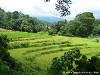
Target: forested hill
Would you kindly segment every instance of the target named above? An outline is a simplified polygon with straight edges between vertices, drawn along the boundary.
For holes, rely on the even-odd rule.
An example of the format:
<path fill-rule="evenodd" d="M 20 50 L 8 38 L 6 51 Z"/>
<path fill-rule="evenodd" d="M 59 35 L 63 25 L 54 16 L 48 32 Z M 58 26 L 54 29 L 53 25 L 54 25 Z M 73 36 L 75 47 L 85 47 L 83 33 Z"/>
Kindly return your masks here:
<path fill-rule="evenodd" d="M 32 32 L 36 33 L 42 31 L 43 29 L 44 31 L 46 26 L 44 26 L 50 24 L 50 23 L 38 20 L 37 18 L 31 17 L 30 16 L 17 11 L 11 12 L 7 12 L 0 8 L 0 28 L 8 29 L 18 31 Z"/>

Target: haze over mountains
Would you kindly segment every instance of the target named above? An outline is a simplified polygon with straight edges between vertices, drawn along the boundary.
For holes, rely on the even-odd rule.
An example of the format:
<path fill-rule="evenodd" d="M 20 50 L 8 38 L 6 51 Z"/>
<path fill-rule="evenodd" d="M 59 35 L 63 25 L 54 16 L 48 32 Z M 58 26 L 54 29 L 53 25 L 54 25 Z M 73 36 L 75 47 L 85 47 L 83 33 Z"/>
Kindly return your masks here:
<path fill-rule="evenodd" d="M 36 18 L 42 21 L 46 21 L 52 23 L 59 21 L 64 20 L 63 18 L 53 17 L 54 16 L 49 17 L 41 16 L 37 16 Z"/>

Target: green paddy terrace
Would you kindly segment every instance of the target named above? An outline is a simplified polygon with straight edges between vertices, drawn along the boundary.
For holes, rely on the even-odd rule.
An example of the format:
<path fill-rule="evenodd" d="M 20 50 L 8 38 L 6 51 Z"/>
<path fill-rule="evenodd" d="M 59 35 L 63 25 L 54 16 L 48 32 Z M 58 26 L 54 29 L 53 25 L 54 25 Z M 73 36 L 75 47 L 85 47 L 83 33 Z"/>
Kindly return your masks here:
<path fill-rule="evenodd" d="M 3 35 L 7 35 L 10 40 L 9 46 L 9 50 L 7 51 L 9 51 L 11 56 L 15 59 L 17 60 L 15 61 L 22 63 L 22 66 L 25 71 L 34 72 L 39 75 L 45 75 L 47 68 L 49 68 L 52 63 L 53 58 L 55 57 L 59 57 L 61 56 L 66 52 L 71 49 L 75 47 L 79 47 L 82 54 L 84 54 L 88 56 L 89 59 L 92 56 L 97 55 L 95 56 L 100 56 L 100 42 L 96 42 L 96 40 L 94 39 L 83 38 L 75 37 L 57 36 L 59 35 L 51 36 L 46 33 L 41 32 L 39 33 L 32 33 L 22 32 L 8 31 L 2 30 L 1 32 L 0 30 L 0 35 L 5 34 Z"/>

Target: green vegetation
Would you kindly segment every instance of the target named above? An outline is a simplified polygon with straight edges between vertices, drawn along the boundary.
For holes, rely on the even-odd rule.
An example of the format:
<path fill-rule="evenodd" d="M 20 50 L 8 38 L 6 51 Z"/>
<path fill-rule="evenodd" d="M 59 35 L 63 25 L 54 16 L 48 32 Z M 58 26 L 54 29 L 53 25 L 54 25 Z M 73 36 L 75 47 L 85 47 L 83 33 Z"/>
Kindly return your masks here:
<path fill-rule="evenodd" d="M 0 32 L 0 35 L 6 35 L 10 38 L 13 40 L 14 40 L 15 37 L 16 41 L 18 39 L 19 40 L 23 39 L 22 40 L 29 38 L 27 39 L 31 38 L 29 39 L 34 39 L 35 38 L 36 40 L 36 36 L 38 40 L 39 37 L 43 38 L 41 37 L 46 37 L 51 36 L 46 34 L 48 33 L 43 34 L 42 32 L 37 33 L 39 34 L 25 32 L 20 32 L 16 31 L 18 32 L 14 31 L 8 32 L 9 31 L 5 32 Z M 12 38 L 13 38 L 13 39 L 12 39 Z"/>
<path fill-rule="evenodd" d="M 83 74 L 87 75 L 86 74 L 94 75 L 96 75 L 94 74 L 99 75 L 100 71 L 100 58 L 99 58 L 96 56 L 92 56 L 91 59 L 88 59 L 86 55 L 83 55 L 81 54 L 79 49 L 77 48 L 72 48 L 71 50 L 66 53 L 64 53 L 64 55 L 59 58 L 55 58 L 54 57 L 53 62 L 51 66 L 49 70 L 48 68 L 48 75 L 85 75 Z"/>
<path fill-rule="evenodd" d="M 99 63 L 100 51 L 100 20 L 94 18 L 93 13 L 89 12 L 81 13 L 83 14 L 78 14 L 75 18 L 75 19 L 69 22 L 67 20 L 61 21 L 56 22 L 51 25 L 48 24 L 50 23 L 44 23 L 40 21 L 35 18 L 30 17 L 27 15 L 25 15 L 17 11 L 11 12 L 6 12 L 2 9 L 0 9 L 0 68 L 1 73 L 3 73 L 5 69 L 7 71 L 4 73 L 8 73 L 14 75 L 14 74 L 21 75 L 19 74 L 26 75 L 45 75 L 48 73 L 48 69 L 53 65 L 53 68 L 51 68 L 51 71 L 55 69 L 56 70 L 56 74 L 51 72 L 51 73 L 49 74 L 54 75 L 58 74 L 59 69 L 58 71 L 55 66 L 60 64 L 57 64 L 53 61 L 60 59 L 60 58 L 55 59 L 53 60 L 53 58 L 58 57 L 60 57 L 66 52 L 70 53 L 71 50 L 76 48 L 76 46 L 79 50 L 75 49 L 77 50 L 73 53 L 76 53 L 76 54 L 74 58 L 71 54 L 68 55 L 64 54 L 67 56 L 71 57 L 72 61 L 71 61 L 67 59 L 68 62 L 64 61 L 64 63 L 69 64 L 64 69 L 65 73 L 68 69 L 73 71 L 72 68 L 72 67 L 76 67 L 75 70 L 77 69 L 79 71 L 83 71 L 82 68 L 84 69 L 84 66 L 81 66 L 82 64 L 88 66 L 84 63 L 89 63 L 89 59 L 91 63 L 94 59 L 99 61 L 95 62 L 97 63 L 93 63 L 96 65 L 90 64 L 88 64 L 89 66 L 92 65 L 92 66 L 96 71 L 100 71 L 99 67 L 97 67 Z M 80 56 L 80 54 L 84 55 L 79 59 L 78 60 L 76 56 L 77 54 L 78 51 Z M 78 61 L 77 63 L 74 62 L 74 64 L 71 62 L 75 61 L 76 58 Z M 61 68 L 60 68 L 63 63 L 57 68 L 63 69 Z M 61 71 L 59 74 L 62 74 L 62 69 Z M 91 69 L 91 71 L 95 71 L 93 70 Z M 66 14 L 61 13 L 64 15 Z M 89 69 L 91 68 L 89 67 L 88 67 Z M 11 30 L 6 30 L 9 29 Z M 96 66 L 95 68 L 93 67 Z"/>
<path fill-rule="evenodd" d="M 8 44 L 9 40 L 6 35 L 0 35 L 0 73 L 1 75 L 14 74 L 12 75 L 17 74 L 17 71 L 21 70 L 21 65 L 15 62 L 15 59 L 11 57 L 8 51 L 7 52 Z"/>
<path fill-rule="evenodd" d="M 46 73 L 47 71 L 47 67 L 48 69 L 52 63 L 53 58 L 62 56 L 64 53 L 75 47 L 79 47 L 80 48 L 80 52 L 85 55 L 89 58 L 91 58 L 91 56 L 100 56 L 100 42 L 96 42 L 96 40 L 94 39 L 81 38 L 77 37 L 71 37 L 59 36 L 55 35 L 57 36 L 51 36 L 46 33 L 27 33 L 28 36 L 24 36 L 26 35 L 26 32 L 16 32 L 13 31 L 9 32 L 1 32 L 4 33 L 8 36 L 9 39 L 10 37 L 9 49 L 10 55 L 18 62 L 22 64 L 22 67 L 23 71 L 27 72 L 28 73 L 35 73 L 41 75 L 47 74 Z M 2 35 L 1 33 L 0 35 Z"/>
<path fill-rule="evenodd" d="M 98 35 L 99 32 L 97 29 L 98 32 L 96 32 L 96 29 L 98 28 L 94 27 L 95 21 L 95 17 L 94 19 L 93 13 L 89 12 L 84 12 L 84 13 L 76 15 L 75 19 L 69 22 L 65 21 L 67 20 L 64 21 L 60 21 L 51 26 L 51 28 L 49 32 L 49 34 L 56 34 L 68 36 L 76 36 L 83 37 L 87 37 L 92 34 L 92 31 L 95 32 L 95 35 L 97 33 Z M 93 30 L 94 28 L 94 31 Z"/>
<path fill-rule="evenodd" d="M 11 12 L 7 12 L 0 8 L 0 28 L 11 29 L 9 30 L 18 31 L 31 32 L 36 33 L 41 31 L 45 31 L 47 29 L 47 25 L 50 25 L 50 23 L 41 21 L 35 18 L 28 16 L 30 15 L 25 15 L 22 13 L 17 11 Z"/>
<path fill-rule="evenodd" d="M 15 31 L 30 32 L 30 34 L 33 33 L 44 32 L 48 32 L 50 36 L 51 35 L 56 35 L 56 34 L 64 36 L 74 36 L 83 37 L 87 37 L 91 35 L 98 36 L 100 35 L 100 21 L 99 19 L 95 19 L 95 18 L 92 12 L 85 12 L 81 14 L 76 15 L 75 19 L 74 19 L 69 22 L 67 20 L 61 21 L 57 21 L 59 22 L 54 23 L 51 25 L 50 23 L 46 22 L 40 21 L 37 19 L 33 17 L 31 17 L 28 15 L 26 15 L 22 13 L 17 11 L 11 12 L 6 12 L 2 9 L 0 7 L 0 28 L 9 29 Z M 58 1 L 56 2 L 58 2 L 57 6 L 59 6 L 59 2 L 63 4 L 60 5 L 63 5 L 63 7 L 59 8 L 61 7 L 57 7 L 57 9 L 62 10 L 61 12 L 63 12 L 62 15 L 64 16 L 65 14 L 65 16 L 70 12 L 67 9 L 69 8 L 64 7 L 64 6 L 63 2 L 66 3 L 67 3 L 66 1 L 60 1 L 62 0 Z M 69 0 L 68 4 L 69 2 L 69 5 L 71 1 Z M 25 36 L 29 36 L 27 34 L 27 32 Z M 65 8 L 65 9 L 61 9 L 61 8 Z M 2 30 L 1 31 L 2 33 Z"/>

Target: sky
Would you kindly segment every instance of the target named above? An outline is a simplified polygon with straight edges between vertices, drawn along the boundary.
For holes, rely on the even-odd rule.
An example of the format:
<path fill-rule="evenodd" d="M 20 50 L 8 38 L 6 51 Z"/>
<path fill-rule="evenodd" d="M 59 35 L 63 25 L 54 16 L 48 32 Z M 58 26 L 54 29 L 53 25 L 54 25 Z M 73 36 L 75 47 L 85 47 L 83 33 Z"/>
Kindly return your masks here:
<path fill-rule="evenodd" d="M 44 0 L 0 0 L 0 7 L 6 11 L 11 11 L 9 12 L 17 11 L 21 12 L 25 14 L 27 14 L 33 17 L 36 16 L 48 16 L 52 17 L 50 16 L 56 17 L 60 17 L 60 14 L 60 13 L 56 11 L 55 6 L 55 5 L 57 2 L 57 0 L 50 0 L 50 2 L 44 2 Z M 72 8 L 68 9 L 71 11 L 71 15 L 65 17 L 61 17 L 62 18 L 66 18 L 64 19 L 70 20 L 74 19 L 76 15 L 80 13 L 80 14 L 84 12 L 92 12 L 94 14 L 95 18 L 100 18 L 100 0 L 71 0 L 72 2 L 73 3 L 69 6 Z"/>

